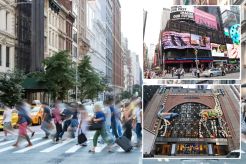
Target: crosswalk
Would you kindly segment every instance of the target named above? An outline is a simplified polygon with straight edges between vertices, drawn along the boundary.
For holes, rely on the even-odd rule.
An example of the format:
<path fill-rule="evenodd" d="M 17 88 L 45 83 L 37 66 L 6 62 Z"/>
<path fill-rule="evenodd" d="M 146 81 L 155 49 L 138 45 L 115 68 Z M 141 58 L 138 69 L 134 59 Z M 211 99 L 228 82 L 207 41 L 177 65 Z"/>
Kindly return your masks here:
<path fill-rule="evenodd" d="M 41 137 L 37 137 L 30 140 L 32 141 L 33 145 L 29 147 L 25 147 L 26 141 L 23 142 L 25 143 L 20 144 L 20 146 L 16 148 L 17 147 L 12 146 L 15 142 L 17 140 L 4 141 L 0 141 L 0 157 L 2 153 L 12 153 L 16 154 L 25 153 L 30 153 L 37 152 L 42 153 L 59 152 L 63 153 L 68 154 L 79 152 L 87 152 L 88 154 L 88 150 L 91 148 L 92 142 L 92 138 L 89 138 L 87 144 L 89 145 L 86 147 L 82 147 L 84 146 L 77 145 L 77 138 L 69 139 L 69 138 L 64 141 L 60 143 L 54 144 L 51 139 L 42 139 Z M 98 153 L 103 151 L 107 151 L 107 144 L 98 144 L 95 151 Z M 124 153 L 124 150 L 118 146 L 114 146 L 113 149 L 114 153 Z M 141 153 L 141 149 L 134 148 L 133 151 Z"/>

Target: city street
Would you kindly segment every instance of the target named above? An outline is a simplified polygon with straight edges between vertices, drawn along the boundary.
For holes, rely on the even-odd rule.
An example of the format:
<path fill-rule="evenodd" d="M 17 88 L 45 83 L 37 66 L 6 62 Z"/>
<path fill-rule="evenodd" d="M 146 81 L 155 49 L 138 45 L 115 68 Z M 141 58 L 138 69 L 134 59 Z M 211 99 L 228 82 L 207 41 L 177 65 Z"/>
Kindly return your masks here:
<path fill-rule="evenodd" d="M 94 163 L 109 164 L 119 163 L 131 163 L 135 164 L 142 163 L 141 154 L 141 149 L 134 148 L 130 153 L 126 153 L 118 146 L 113 147 L 114 153 L 108 153 L 106 144 L 98 144 L 95 155 L 87 152 L 91 148 L 94 131 L 90 131 L 87 136 L 89 139 L 87 147 L 83 147 L 76 145 L 77 141 L 77 138 L 73 139 L 67 139 L 61 143 L 57 144 L 53 144 L 51 139 L 46 140 L 42 139 L 44 133 L 40 128 L 40 126 L 33 126 L 32 129 L 36 131 L 36 132 L 33 138 L 31 138 L 33 145 L 32 147 L 25 148 L 26 143 L 22 143 L 19 148 L 15 148 L 12 146 L 16 139 L 16 137 L 12 137 L 7 141 L 2 141 L 3 137 L 3 131 L 0 132 L 0 161 L 8 161 L 8 164 L 16 164 L 17 161 L 21 161 L 22 164 L 26 164 L 33 163 L 38 164 L 49 163 L 53 164 L 79 163 L 96 164 Z M 135 135 L 132 139 L 135 140 Z M 17 130 L 14 131 L 17 132 Z"/>
<path fill-rule="evenodd" d="M 202 76 L 199 78 L 193 76 L 192 73 L 187 73 L 183 76 L 180 77 L 180 79 L 206 79 L 206 80 L 210 79 L 208 80 L 213 79 L 225 79 L 227 80 L 234 79 L 232 80 L 239 79 L 240 75 L 240 72 L 236 72 L 234 73 L 229 73 L 224 76 L 220 76 L 208 77 Z M 166 74 L 166 76 L 164 78 L 167 79 L 178 79 L 178 76 L 171 77 L 173 76 L 170 74 Z M 164 77 L 157 77 L 154 79 L 164 79 L 162 78 Z"/>
<path fill-rule="evenodd" d="M 142 163 L 142 153 L 140 148 L 134 148 L 130 153 L 126 153 L 119 146 L 115 145 L 113 149 L 114 153 L 107 153 L 107 144 L 98 144 L 95 155 L 88 152 L 92 145 L 92 141 L 95 131 L 90 131 L 87 133 L 88 143 L 88 147 L 82 147 L 77 145 L 77 137 L 74 139 L 66 138 L 66 133 L 63 135 L 66 140 L 61 143 L 57 144 L 53 144 L 51 139 L 45 140 L 41 138 L 44 137 L 44 132 L 40 128 L 40 126 L 33 126 L 30 128 L 36 132 L 33 138 L 31 138 L 33 145 L 32 147 L 25 148 L 26 142 L 25 140 L 18 149 L 12 146 L 16 140 L 16 136 L 11 136 L 9 140 L 3 142 L 3 131 L 0 131 L 0 161 L 8 161 L 8 164 L 15 164 L 17 160 L 22 160 L 21 163 L 23 164 L 27 164 L 35 162 L 35 164 L 39 164 L 48 163 L 52 164 L 81 163 L 93 164 L 97 163 L 104 164 L 113 164 L 117 163 L 121 161 L 120 163 L 130 163 L 135 164 Z M 92 116 L 93 114 L 93 105 L 85 105 L 86 109 L 89 115 Z M 133 131 L 133 135 L 132 140 L 134 144 L 136 141 L 136 135 Z M 18 134 L 18 129 L 15 129 L 14 132 Z"/>

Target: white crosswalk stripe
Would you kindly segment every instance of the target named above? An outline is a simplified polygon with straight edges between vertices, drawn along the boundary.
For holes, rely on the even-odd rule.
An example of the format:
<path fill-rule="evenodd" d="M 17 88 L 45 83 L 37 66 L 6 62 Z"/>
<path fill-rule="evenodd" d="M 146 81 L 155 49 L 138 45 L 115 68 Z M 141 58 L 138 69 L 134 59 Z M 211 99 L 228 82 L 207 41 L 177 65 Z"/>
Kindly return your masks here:
<path fill-rule="evenodd" d="M 53 140 L 46 140 L 48 141 L 44 141 L 34 145 L 30 147 L 27 147 L 23 149 L 13 152 L 15 153 L 22 153 L 28 151 L 32 149 L 34 149 L 38 147 L 46 144 L 51 142 Z"/>
<path fill-rule="evenodd" d="M 77 145 L 75 145 L 73 146 L 64 153 L 74 153 L 75 152 L 83 146 Z"/>
<path fill-rule="evenodd" d="M 101 146 L 98 146 L 96 147 L 95 152 L 97 152 L 97 153 L 102 151 L 107 145 L 105 144 Z"/>
<path fill-rule="evenodd" d="M 12 140 L 12 141 L 1 142 L 0 145 L 1 146 L 11 143 L 12 143 L 16 140 Z"/>
<path fill-rule="evenodd" d="M 3 152 L 16 148 L 13 146 L 10 146 L 0 149 L 0 153 Z M 34 138 L 36 139 L 32 139 L 31 142 L 37 141 L 42 139 L 40 138 Z"/>
<path fill-rule="evenodd" d="M 75 140 L 76 139 L 68 139 L 70 140 L 63 141 L 63 142 L 50 147 L 45 149 L 39 152 L 42 152 L 47 153 L 57 149 L 57 148 L 62 147 L 62 146 L 67 144 Z"/>

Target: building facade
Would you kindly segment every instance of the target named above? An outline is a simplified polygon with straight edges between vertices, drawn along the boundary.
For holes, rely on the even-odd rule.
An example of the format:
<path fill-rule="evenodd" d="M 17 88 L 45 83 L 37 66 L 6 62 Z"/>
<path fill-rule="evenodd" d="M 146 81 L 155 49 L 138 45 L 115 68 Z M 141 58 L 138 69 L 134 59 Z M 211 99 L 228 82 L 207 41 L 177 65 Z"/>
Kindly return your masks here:
<path fill-rule="evenodd" d="M 123 90 L 124 84 L 123 63 L 122 51 L 121 44 L 121 6 L 119 0 L 114 0 L 112 1 L 113 11 L 112 13 L 113 17 L 113 40 L 113 64 L 112 62 L 113 70 L 113 82 L 112 80 L 113 87 L 115 91 L 113 91 L 117 94 L 119 93 Z"/>
<path fill-rule="evenodd" d="M 245 84 L 246 82 L 246 76 L 243 72 L 245 71 L 246 65 L 246 8 L 245 4 L 246 6 L 246 1 L 244 1 L 241 6 L 241 57 L 242 57 L 241 59 L 242 63 L 241 76 L 241 80 L 242 84 Z"/>
<path fill-rule="evenodd" d="M 30 72 L 31 60 L 31 6 L 32 8 L 31 3 L 28 3 L 26 4 L 17 5 L 16 8 L 16 44 L 15 63 L 15 67 L 20 70 L 22 70 L 26 73 Z M 28 0 L 19 0 L 16 2 L 28 2 Z"/>
<path fill-rule="evenodd" d="M 180 87 L 164 86 L 158 90 L 153 101 L 158 102 L 156 105 L 152 105 L 146 108 L 144 115 L 146 125 L 144 128 L 148 131 L 157 135 L 152 146 L 152 152 L 156 157 L 171 156 L 225 156 L 230 152 L 240 147 L 240 110 L 239 106 L 240 98 L 240 86 L 215 86 L 208 90 L 205 86 L 194 88 L 186 88 Z M 170 120 L 170 126 L 165 125 L 165 121 L 161 116 L 162 112 L 175 113 L 179 115 Z"/>
<path fill-rule="evenodd" d="M 90 42 L 90 50 L 87 54 L 91 57 L 91 63 L 93 68 L 104 77 L 105 75 L 106 77 L 106 32 L 105 23 L 103 19 L 102 5 L 101 5 L 99 0 L 95 0 L 97 1 L 88 1 L 87 12 L 87 36 Z"/>
<path fill-rule="evenodd" d="M 1 22 L 0 27 L 0 73 L 3 72 L 5 72 L 13 70 L 15 66 L 15 51 L 16 31 L 16 13 L 15 6 L 11 5 L 16 1 L 12 0 L 8 1 L 2 0 L 0 2 L 0 18 Z"/>

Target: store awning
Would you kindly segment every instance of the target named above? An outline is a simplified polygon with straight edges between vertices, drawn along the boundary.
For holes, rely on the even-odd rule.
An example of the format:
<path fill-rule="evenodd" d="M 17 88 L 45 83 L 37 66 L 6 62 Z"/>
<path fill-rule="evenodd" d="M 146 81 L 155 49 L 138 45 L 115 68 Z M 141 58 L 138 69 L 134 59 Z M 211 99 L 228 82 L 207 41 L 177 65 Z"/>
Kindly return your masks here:
<path fill-rule="evenodd" d="M 31 77 L 27 77 L 22 84 L 22 86 L 23 86 L 25 90 L 31 90 L 38 91 L 36 90 L 42 91 L 40 90 L 45 91 L 47 90 L 47 87 L 43 81 L 41 81 L 37 78 Z"/>

